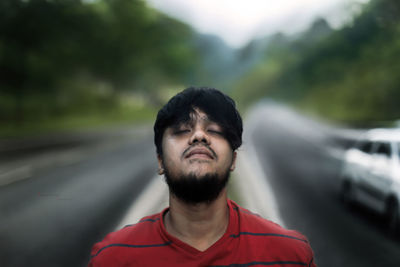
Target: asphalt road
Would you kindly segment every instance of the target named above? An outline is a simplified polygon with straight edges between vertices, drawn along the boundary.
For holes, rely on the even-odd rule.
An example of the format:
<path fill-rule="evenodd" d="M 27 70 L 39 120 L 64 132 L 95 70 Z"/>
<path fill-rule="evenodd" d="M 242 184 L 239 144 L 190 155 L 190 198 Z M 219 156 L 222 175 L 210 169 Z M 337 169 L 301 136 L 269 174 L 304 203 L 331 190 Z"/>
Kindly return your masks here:
<path fill-rule="evenodd" d="M 341 166 L 340 150 L 332 150 L 334 144 L 331 139 L 329 129 L 322 127 L 316 122 L 300 116 L 282 107 L 272 105 L 258 109 L 251 121 L 259 121 L 254 127 L 251 138 L 257 150 L 258 156 L 275 194 L 281 216 L 286 227 L 298 230 L 308 237 L 315 253 L 317 264 L 321 267 L 370 267 L 391 267 L 400 266 L 400 243 L 392 238 L 385 230 L 383 220 L 370 211 L 362 207 L 346 208 L 339 199 L 339 184 L 338 177 Z"/>
<path fill-rule="evenodd" d="M 0 186 L 0 266 L 5 267 L 34 266 L 46 267 L 77 266 L 83 266 L 87 264 L 91 246 L 97 241 L 103 238 L 104 234 L 113 230 L 120 220 L 129 206 L 156 172 L 156 163 L 155 152 L 152 142 L 152 135 L 145 135 L 141 134 L 127 138 L 113 141 L 107 140 L 108 145 L 97 145 L 96 149 L 85 149 L 75 147 L 68 150 L 70 155 L 79 159 L 74 161 L 69 160 L 64 164 L 57 162 L 56 166 L 51 164 L 34 172 L 31 177 L 5 185 Z M 65 153 L 59 151 L 46 154 L 45 148 L 36 158 L 40 157 L 42 161 L 54 161 L 54 157 L 62 157 Z M 32 161 L 35 162 L 35 153 L 31 151 Z"/>
<path fill-rule="evenodd" d="M 156 172 L 156 161 L 151 132 L 137 136 L 113 137 L 106 140 L 114 145 L 101 146 L 95 149 L 81 150 L 86 141 L 68 150 L 68 146 L 39 157 L 35 155 L 35 149 L 30 150 L 31 157 L 40 158 L 39 165 L 44 167 L 36 169 L 28 178 L 0 186 L 0 266 L 5 267 L 34 266 L 55 267 L 85 266 L 88 260 L 91 246 L 119 224 L 126 211 Z M 262 166 L 274 193 L 282 220 L 288 228 L 297 229 L 308 237 L 314 250 L 319 267 L 400 266 L 400 244 L 386 233 L 381 219 L 368 210 L 358 207 L 350 210 L 343 206 L 339 199 L 338 192 L 339 185 L 337 177 L 341 166 L 340 150 L 331 150 L 333 144 L 330 129 L 277 105 L 263 105 L 256 109 L 246 121 L 245 126 L 246 142 L 253 143 Z M 56 158 L 64 158 L 67 149 L 69 156 L 79 160 L 67 160 L 65 164 L 48 164 Z M 105 137 L 97 137 L 100 144 Z M 17 160 L 21 157 L 17 154 L 12 156 Z M 90 135 L 85 138 L 91 141 Z"/>

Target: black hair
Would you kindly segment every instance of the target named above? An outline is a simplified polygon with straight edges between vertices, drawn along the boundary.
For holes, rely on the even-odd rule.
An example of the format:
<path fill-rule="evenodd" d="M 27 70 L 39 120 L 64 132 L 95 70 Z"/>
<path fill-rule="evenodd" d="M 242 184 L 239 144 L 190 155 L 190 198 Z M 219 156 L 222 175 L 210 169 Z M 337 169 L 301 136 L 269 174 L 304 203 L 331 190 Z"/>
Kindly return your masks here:
<path fill-rule="evenodd" d="M 234 100 L 225 94 L 214 88 L 200 87 L 189 87 L 173 97 L 159 110 L 154 126 L 154 138 L 157 154 L 162 156 L 162 139 L 166 128 L 175 126 L 190 120 L 190 114 L 194 113 L 196 108 L 207 114 L 208 118 L 219 125 L 223 130 L 224 137 L 226 138 L 233 150 L 235 150 L 241 146 L 242 142 L 242 134 L 243 130 L 242 119 L 236 108 Z"/>

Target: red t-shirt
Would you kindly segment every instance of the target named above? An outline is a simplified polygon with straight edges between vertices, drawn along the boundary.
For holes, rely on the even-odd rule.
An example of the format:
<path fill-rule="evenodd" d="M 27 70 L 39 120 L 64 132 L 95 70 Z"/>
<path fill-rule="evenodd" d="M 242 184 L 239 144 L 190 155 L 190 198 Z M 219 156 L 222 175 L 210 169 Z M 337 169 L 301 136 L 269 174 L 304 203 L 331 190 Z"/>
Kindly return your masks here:
<path fill-rule="evenodd" d="M 229 213 L 229 224 L 225 234 L 214 244 L 203 252 L 196 249 L 168 234 L 163 223 L 163 216 L 168 209 L 158 214 L 143 218 L 136 224 L 128 226 L 118 231 L 107 235 L 104 240 L 94 245 L 89 266 L 96 267 L 130 266 L 143 267 L 179 267 L 210 266 L 214 267 L 277 266 L 316 266 L 313 260 L 313 253 L 307 239 L 297 232 L 284 229 L 278 225 L 242 208 L 232 201 L 228 199 Z"/>

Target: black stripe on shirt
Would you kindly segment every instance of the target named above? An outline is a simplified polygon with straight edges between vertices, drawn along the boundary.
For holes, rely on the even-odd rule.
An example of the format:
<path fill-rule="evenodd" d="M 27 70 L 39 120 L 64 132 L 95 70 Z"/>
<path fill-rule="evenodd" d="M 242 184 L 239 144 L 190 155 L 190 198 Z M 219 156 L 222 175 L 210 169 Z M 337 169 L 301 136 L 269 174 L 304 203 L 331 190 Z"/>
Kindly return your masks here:
<path fill-rule="evenodd" d="M 307 266 L 307 264 L 302 262 L 288 261 L 275 261 L 271 262 L 252 262 L 240 264 L 219 265 L 208 266 L 211 267 L 244 267 L 256 265 L 270 266 L 277 265 L 292 265 L 303 266 Z"/>
<path fill-rule="evenodd" d="M 147 222 L 155 222 L 159 220 L 161 218 L 158 218 L 154 219 L 144 219 L 139 221 L 138 223 Z"/>
<path fill-rule="evenodd" d="M 312 258 L 308 265 L 310 267 L 312 264 L 314 260 L 314 258 Z"/>
<path fill-rule="evenodd" d="M 135 224 L 131 224 L 124 226 L 124 228 L 134 226 L 140 223 L 147 222 L 156 222 L 161 218 L 158 218 L 154 219 L 145 219 L 140 221 Z"/>
<path fill-rule="evenodd" d="M 161 247 L 170 245 L 172 242 L 170 241 L 165 243 L 159 244 L 139 245 L 123 244 L 119 243 L 113 244 L 108 245 L 100 249 L 96 254 L 91 256 L 91 258 L 93 258 L 100 254 L 102 251 L 108 248 L 113 247 L 120 247 L 137 248 L 142 248 L 157 247 Z"/>
<path fill-rule="evenodd" d="M 247 214 L 256 216 L 261 218 L 263 217 L 259 215 L 259 214 L 251 212 L 252 211 L 246 210 L 241 208 L 240 211 Z M 237 211 L 238 212 L 239 212 L 239 208 L 237 207 L 233 207 L 233 210 Z"/>
<path fill-rule="evenodd" d="M 293 239 L 298 240 L 303 242 L 308 243 L 308 241 L 304 239 L 299 238 L 292 236 L 280 234 L 270 233 L 257 233 L 245 232 L 241 232 L 237 235 L 233 234 L 229 236 L 231 237 L 234 238 L 240 237 L 238 236 L 243 235 L 262 236 L 269 236 L 280 237 Z"/>

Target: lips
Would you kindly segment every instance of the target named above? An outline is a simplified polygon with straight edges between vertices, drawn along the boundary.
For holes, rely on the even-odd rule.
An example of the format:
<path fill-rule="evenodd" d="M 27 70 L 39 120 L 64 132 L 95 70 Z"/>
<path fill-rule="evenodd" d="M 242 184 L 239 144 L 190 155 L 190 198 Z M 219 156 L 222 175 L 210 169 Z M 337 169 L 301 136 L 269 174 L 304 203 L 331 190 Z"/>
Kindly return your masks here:
<path fill-rule="evenodd" d="M 206 158 L 210 159 L 214 159 L 214 157 L 210 151 L 208 149 L 204 148 L 194 148 L 186 154 L 185 158 L 196 157 Z"/>

